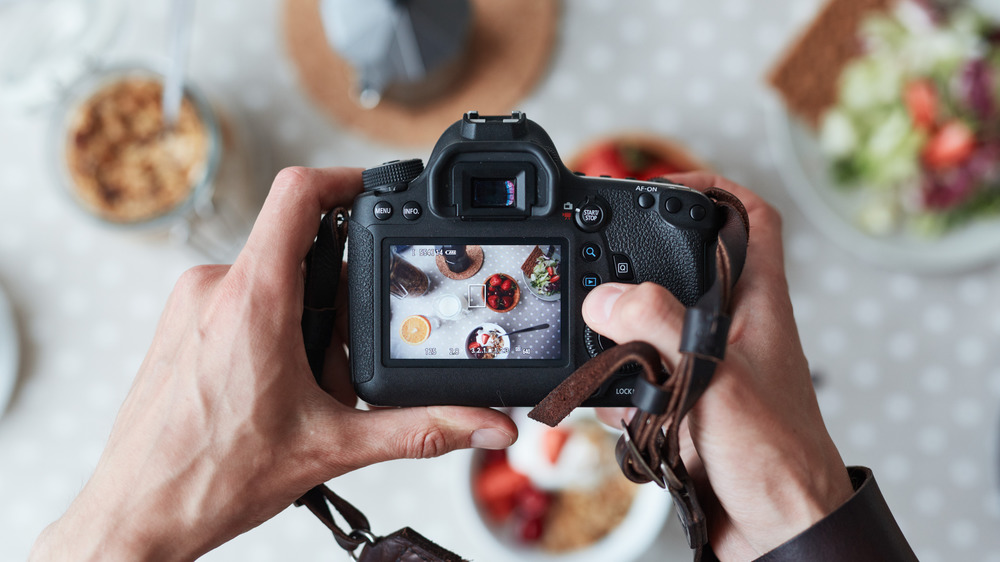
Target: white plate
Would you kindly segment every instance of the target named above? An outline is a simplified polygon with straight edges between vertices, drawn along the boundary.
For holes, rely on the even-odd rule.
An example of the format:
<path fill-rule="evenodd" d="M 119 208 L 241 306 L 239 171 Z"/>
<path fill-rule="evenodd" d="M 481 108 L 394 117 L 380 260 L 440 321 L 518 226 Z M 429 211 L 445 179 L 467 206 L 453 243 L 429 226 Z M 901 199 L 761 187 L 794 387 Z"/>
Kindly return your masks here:
<path fill-rule="evenodd" d="M 787 189 L 802 211 L 824 234 L 840 246 L 873 264 L 889 268 L 924 273 L 945 273 L 966 270 L 987 264 L 1000 258 L 1000 220 L 982 220 L 954 230 L 939 238 L 925 238 L 905 232 L 886 236 L 875 236 L 866 233 L 855 225 L 860 199 L 836 188 L 829 172 L 828 161 L 821 152 L 817 139 L 807 126 L 789 114 L 778 100 L 768 95 L 766 101 L 767 125 L 772 152 Z"/>
<path fill-rule="evenodd" d="M 0 287 L 0 417 L 4 413 L 11 399 L 17 380 L 19 360 L 19 343 L 16 323 L 11 305 L 4 291 Z"/>

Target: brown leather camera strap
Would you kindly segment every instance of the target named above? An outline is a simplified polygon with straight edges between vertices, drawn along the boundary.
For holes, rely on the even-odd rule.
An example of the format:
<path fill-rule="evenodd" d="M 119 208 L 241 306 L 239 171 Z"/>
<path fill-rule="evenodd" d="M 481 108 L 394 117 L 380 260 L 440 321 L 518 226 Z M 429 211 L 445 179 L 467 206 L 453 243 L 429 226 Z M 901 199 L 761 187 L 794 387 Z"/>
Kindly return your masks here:
<path fill-rule="evenodd" d="M 528 414 L 534 419 L 553 427 L 588 398 L 626 363 L 635 362 L 641 367 L 642 375 L 638 378 L 632 400 L 637 412 L 629 424 L 623 423 L 625 431 L 616 448 L 616 455 L 623 472 L 630 480 L 641 483 L 652 482 L 669 490 L 672 495 L 690 547 L 694 550 L 695 560 L 700 560 L 708 538 L 707 522 L 695 492 L 694 484 L 680 456 L 678 430 L 681 421 L 707 387 L 718 363 L 723 360 L 729 331 L 732 293 L 745 261 L 749 235 L 749 223 L 746 211 L 741 202 L 729 193 L 718 189 L 710 189 L 705 194 L 713 199 L 723 214 L 723 223 L 714 250 L 715 260 L 710 266 L 710 288 L 686 313 L 680 342 L 681 362 L 672 373 L 665 368 L 656 349 L 646 342 L 630 342 L 615 346 L 583 365 L 555 389 Z"/>

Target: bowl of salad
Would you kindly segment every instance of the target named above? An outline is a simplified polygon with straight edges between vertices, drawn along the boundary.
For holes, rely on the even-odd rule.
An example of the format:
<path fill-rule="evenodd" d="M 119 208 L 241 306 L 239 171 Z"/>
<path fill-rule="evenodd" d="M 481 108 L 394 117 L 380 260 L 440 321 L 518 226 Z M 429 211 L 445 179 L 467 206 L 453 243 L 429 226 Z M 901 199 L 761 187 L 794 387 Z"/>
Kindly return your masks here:
<path fill-rule="evenodd" d="M 864 51 L 840 71 L 836 102 L 823 113 L 816 130 L 789 115 L 781 105 L 771 103 L 769 124 L 779 166 L 790 192 L 810 219 L 834 240 L 863 257 L 884 266 L 921 271 L 951 271 L 980 265 L 1000 257 L 1000 25 L 968 6 L 935 11 L 904 0 L 893 11 L 868 15 L 858 30 Z"/>
<path fill-rule="evenodd" d="M 532 295 L 544 301 L 554 301 L 559 299 L 561 295 L 562 276 L 560 268 L 561 260 L 561 254 L 556 246 L 548 246 L 545 251 L 537 245 L 522 265 L 521 270 L 525 286 Z"/>

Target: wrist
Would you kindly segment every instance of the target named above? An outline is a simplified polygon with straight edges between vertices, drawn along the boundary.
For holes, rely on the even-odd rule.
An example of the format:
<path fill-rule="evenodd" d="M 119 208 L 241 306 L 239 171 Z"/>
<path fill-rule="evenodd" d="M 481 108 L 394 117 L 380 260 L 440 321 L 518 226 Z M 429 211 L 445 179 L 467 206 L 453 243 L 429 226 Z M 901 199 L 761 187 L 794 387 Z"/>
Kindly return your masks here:
<path fill-rule="evenodd" d="M 48 526 L 35 541 L 29 558 L 30 562 L 71 560 L 76 561 L 134 561 L 157 560 L 193 560 L 197 556 L 183 548 L 190 541 L 173 539 L 166 531 L 169 526 L 166 518 L 150 519 L 137 513 L 134 504 L 113 501 L 109 496 L 103 496 L 101 501 L 92 501 L 86 487 L 63 516 Z"/>
<path fill-rule="evenodd" d="M 853 489 L 847 469 L 832 443 L 819 456 L 802 451 L 800 456 L 772 466 L 767 482 L 768 491 L 765 496 L 771 504 L 768 510 L 773 516 L 762 520 L 764 524 L 746 538 L 758 553 L 766 553 L 808 529 L 834 511 L 851 497 Z"/>

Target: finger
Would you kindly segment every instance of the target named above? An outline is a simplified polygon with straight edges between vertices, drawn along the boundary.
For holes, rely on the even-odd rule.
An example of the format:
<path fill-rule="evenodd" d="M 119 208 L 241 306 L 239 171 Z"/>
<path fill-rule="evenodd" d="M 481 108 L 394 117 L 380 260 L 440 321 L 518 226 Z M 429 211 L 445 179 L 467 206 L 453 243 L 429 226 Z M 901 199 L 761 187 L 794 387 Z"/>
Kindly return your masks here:
<path fill-rule="evenodd" d="M 592 290 L 585 300 L 583 306 L 583 316 L 586 324 L 599 333 L 619 343 L 634 341 L 646 341 L 654 346 L 669 365 L 676 365 L 679 359 L 680 334 L 685 308 L 671 293 L 661 286 L 649 282 L 638 285 L 610 283 L 603 284 Z"/>
<path fill-rule="evenodd" d="M 430 407 L 387 409 L 366 412 L 355 410 L 332 413 L 332 431 L 344 432 L 351 437 L 350 446 L 341 451 L 333 451 L 332 465 L 345 464 L 348 470 L 392 459 L 436 457 L 451 451 L 464 448 L 502 449 L 512 444 L 517 439 L 517 429 L 513 421 L 503 413 L 491 409 L 450 406 L 434 406 Z"/>
<path fill-rule="evenodd" d="M 362 189 L 361 170 L 356 168 L 311 168 L 293 167 L 281 170 L 276 177 L 246 244 L 235 265 L 241 271 L 258 275 L 277 274 L 281 280 L 291 283 L 296 281 L 302 263 L 316 235 L 322 213 L 337 206 L 348 206 Z"/>
<path fill-rule="evenodd" d="M 718 175 L 704 172 L 691 172 L 671 175 L 668 180 L 702 191 L 712 187 L 716 187 L 732 193 L 742 202 L 748 213 L 751 231 L 749 253 L 747 262 L 748 266 L 761 267 L 770 274 L 784 271 L 781 229 L 781 218 L 777 210 L 750 189 Z"/>
<path fill-rule="evenodd" d="M 600 421 L 609 426 L 616 429 L 622 429 L 622 421 L 628 423 L 635 414 L 635 408 L 613 407 L 601 407 L 595 409 L 595 415 Z"/>

